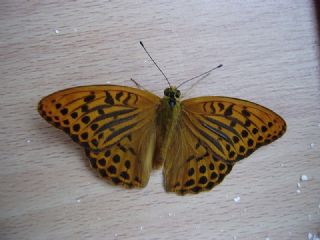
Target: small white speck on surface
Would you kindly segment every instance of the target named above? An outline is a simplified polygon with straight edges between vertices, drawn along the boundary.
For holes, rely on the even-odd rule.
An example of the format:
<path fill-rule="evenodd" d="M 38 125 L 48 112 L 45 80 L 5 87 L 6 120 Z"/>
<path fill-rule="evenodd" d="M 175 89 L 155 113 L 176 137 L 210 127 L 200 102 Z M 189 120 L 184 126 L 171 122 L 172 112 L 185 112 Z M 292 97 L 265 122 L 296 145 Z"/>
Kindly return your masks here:
<path fill-rule="evenodd" d="M 296 191 L 297 194 L 300 194 L 301 192 L 300 188 L 299 190 L 298 188 Z"/>
<path fill-rule="evenodd" d="M 307 181 L 311 179 L 306 175 L 304 174 L 300 176 L 300 181 Z"/>
<path fill-rule="evenodd" d="M 318 206 L 319 210 L 320 208 L 320 203 Z"/>
<path fill-rule="evenodd" d="M 237 240 L 237 236 L 234 235 L 233 238 L 233 240 Z"/>
<path fill-rule="evenodd" d="M 82 201 L 79 199 L 77 199 L 77 203 L 80 203 Z"/>
<path fill-rule="evenodd" d="M 143 229 L 143 226 L 140 226 L 140 231 L 143 231 L 144 227 Z"/>
<path fill-rule="evenodd" d="M 301 183 L 299 181 L 297 184 L 297 188 L 301 188 Z"/>
<path fill-rule="evenodd" d="M 57 29 L 55 29 L 55 33 L 58 34 L 61 32 Z"/>
<path fill-rule="evenodd" d="M 106 84 L 110 84 L 112 82 L 108 81 L 107 80 Z"/>
<path fill-rule="evenodd" d="M 233 198 L 234 202 L 239 203 L 240 201 L 240 196 L 235 197 L 234 200 Z"/>
<path fill-rule="evenodd" d="M 168 213 L 168 215 L 169 217 L 174 216 L 175 216 L 175 213 L 170 213 L 172 212 Z"/>
<path fill-rule="evenodd" d="M 315 147 L 315 144 L 313 143 L 312 142 L 309 146 L 311 149 Z"/>
<path fill-rule="evenodd" d="M 317 234 L 313 234 L 309 232 L 308 235 L 308 239 L 311 240 L 320 240 L 319 235 Z"/>
<path fill-rule="evenodd" d="M 264 239 L 266 240 L 270 240 L 270 238 L 268 237 L 266 238 Z"/>
<path fill-rule="evenodd" d="M 25 142 L 30 143 L 32 141 L 29 139 Z"/>
<path fill-rule="evenodd" d="M 283 163 L 281 163 L 280 166 L 283 167 L 286 165 Z"/>

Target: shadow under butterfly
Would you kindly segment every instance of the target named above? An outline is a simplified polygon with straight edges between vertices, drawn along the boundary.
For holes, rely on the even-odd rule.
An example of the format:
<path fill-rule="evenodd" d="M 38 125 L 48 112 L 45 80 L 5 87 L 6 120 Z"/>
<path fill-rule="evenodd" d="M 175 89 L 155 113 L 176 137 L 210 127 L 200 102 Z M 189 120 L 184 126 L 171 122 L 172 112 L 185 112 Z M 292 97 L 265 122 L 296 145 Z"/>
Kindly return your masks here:
<path fill-rule="evenodd" d="M 113 85 L 95 85 L 75 87 L 56 92 L 44 98 L 39 102 L 38 109 L 40 115 L 52 125 L 66 132 L 72 139 L 83 147 L 92 167 L 98 170 L 99 175 L 114 184 L 130 188 L 136 187 L 141 188 L 147 186 L 151 170 L 163 167 L 164 183 L 167 192 L 174 192 L 178 194 L 197 193 L 210 190 L 221 182 L 230 171 L 236 162 L 248 156 L 261 146 L 268 144 L 282 136 L 286 130 L 286 123 L 280 116 L 271 110 L 255 103 L 240 99 L 218 96 L 209 96 L 193 98 L 180 101 L 181 94 L 178 88 L 182 85 L 194 79 L 208 75 L 213 70 L 222 66 L 222 64 L 204 73 L 185 81 L 177 87 L 172 86 L 165 75 L 145 48 L 141 41 L 141 45 L 168 82 L 169 87 L 165 89 L 163 99 L 143 89 L 134 81 L 139 88 Z"/>

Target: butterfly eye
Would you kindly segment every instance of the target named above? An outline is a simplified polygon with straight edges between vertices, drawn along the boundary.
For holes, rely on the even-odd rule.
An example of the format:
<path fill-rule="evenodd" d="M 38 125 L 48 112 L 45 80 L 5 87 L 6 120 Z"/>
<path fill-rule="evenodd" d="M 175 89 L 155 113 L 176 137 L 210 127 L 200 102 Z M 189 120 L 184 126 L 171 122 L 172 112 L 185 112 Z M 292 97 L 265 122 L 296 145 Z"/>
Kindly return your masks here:
<path fill-rule="evenodd" d="M 167 96 L 171 95 L 170 94 L 170 92 L 169 88 L 166 88 L 164 91 L 164 95 Z"/>
<path fill-rule="evenodd" d="M 175 95 L 178 99 L 181 95 L 181 93 L 178 89 L 175 94 Z"/>

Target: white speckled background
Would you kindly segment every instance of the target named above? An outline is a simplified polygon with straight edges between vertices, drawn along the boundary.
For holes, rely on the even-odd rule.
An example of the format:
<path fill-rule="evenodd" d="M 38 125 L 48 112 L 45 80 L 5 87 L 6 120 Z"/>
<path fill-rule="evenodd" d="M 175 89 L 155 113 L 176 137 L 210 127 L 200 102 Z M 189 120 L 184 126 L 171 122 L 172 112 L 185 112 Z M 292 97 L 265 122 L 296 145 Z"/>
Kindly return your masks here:
<path fill-rule="evenodd" d="M 27 1 L 12 0 L 0 2 L 0 68 L 1 80 L 0 99 L 1 125 L 0 162 L 0 239 L 226 239 L 307 239 L 320 231 L 320 150 L 319 43 L 317 39 L 315 9 L 312 2 L 295 0 L 277 1 L 196 0 L 188 1 L 91 1 Z M 193 88 L 189 96 L 212 95 L 231 96 L 251 100 L 271 108 L 285 118 L 288 124 L 288 131 L 280 140 L 259 150 L 236 166 L 223 183 L 208 193 L 182 197 L 163 192 L 161 171 L 154 172 L 147 187 L 142 190 L 125 190 L 111 186 L 97 177 L 95 172 L 89 168 L 81 149 L 62 132 L 51 127 L 36 113 L 36 106 L 41 97 L 60 89 L 77 85 L 110 83 L 126 85 L 133 85 L 129 80 L 132 76 L 149 90 L 161 95 L 166 83 L 138 44 L 141 39 L 172 82 L 176 84 L 221 63 L 225 65 Z M 312 179 L 297 184 L 302 173 Z M 185 91 L 189 88 L 185 85 L 181 91 Z"/>

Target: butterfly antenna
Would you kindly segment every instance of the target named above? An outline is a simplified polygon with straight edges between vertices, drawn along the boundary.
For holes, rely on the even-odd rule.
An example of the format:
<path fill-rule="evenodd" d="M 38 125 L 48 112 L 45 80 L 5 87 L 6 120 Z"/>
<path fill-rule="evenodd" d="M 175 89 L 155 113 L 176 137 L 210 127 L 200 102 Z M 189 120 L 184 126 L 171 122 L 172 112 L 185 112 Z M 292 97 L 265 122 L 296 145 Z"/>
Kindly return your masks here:
<path fill-rule="evenodd" d="M 219 65 L 203 73 L 189 79 L 184 81 L 179 85 L 178 86 L 177 88 L 179 88 L 186 83 L 191 81 L 197 78 L 207 75 L 214 70 L 219 68 L 223 66 L 222 64 Z M 203 79 L 205 78 L 200 78 L 198 82 L 197 83 Z"/>
<path fill-rule="evenodd" d="M 142 41 L 140 41 L 140 45 L 142 46 L 144 50 L 147 54 L 151 60 L 152 60 L 155 65 L 165 78 L 170 88 L 171 86 L 171 85 L 168 79 L 164 73 L 157 64 L 146 49 Z"/>

